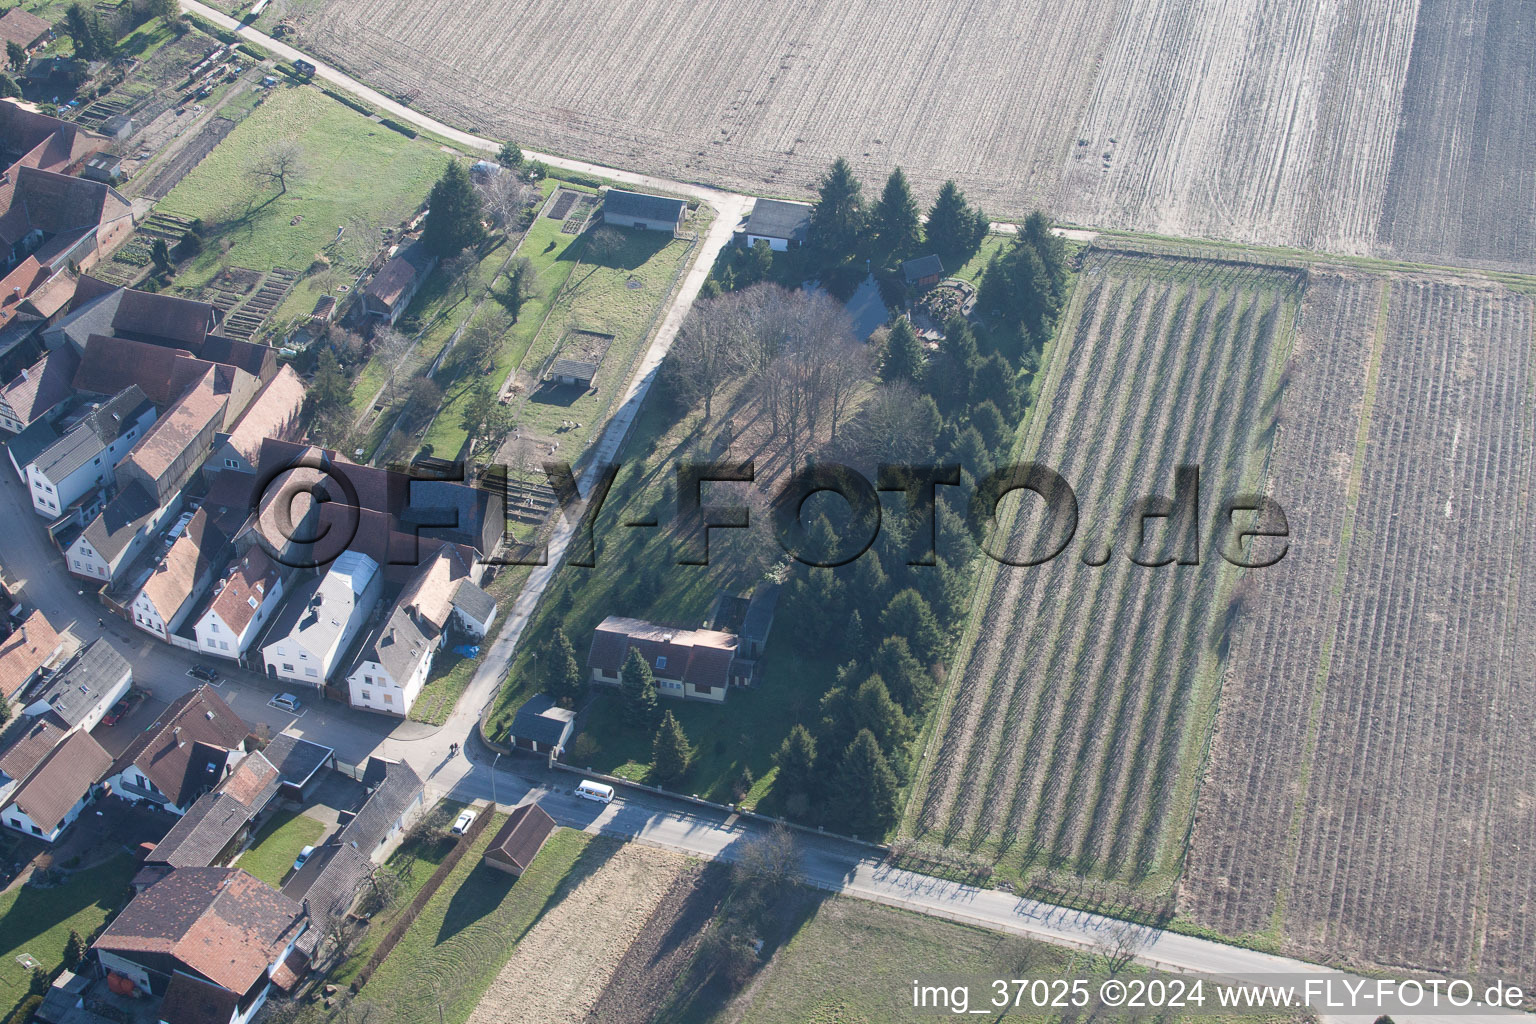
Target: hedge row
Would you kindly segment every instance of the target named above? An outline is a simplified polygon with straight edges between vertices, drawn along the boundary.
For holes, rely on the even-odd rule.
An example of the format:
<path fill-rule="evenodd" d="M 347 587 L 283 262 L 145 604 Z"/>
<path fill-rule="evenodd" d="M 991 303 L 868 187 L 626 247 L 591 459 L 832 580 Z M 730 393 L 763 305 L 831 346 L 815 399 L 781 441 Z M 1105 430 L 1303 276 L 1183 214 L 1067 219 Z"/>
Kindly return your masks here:
<path fill-rule="evenodd" d="M 381 118 L 379 123 L 412 139 L 416 138 L 419 134 L 417 130 L 412 127 L 387 118 Z"/>
<path fill-rule="evenodd" d="M 327 87 L 321 87 L 321 91 L 328 96 L 364 115 L 371 117 L 375 115 L 375 111 L 370 107 L 359 100 L 345 93 L 340 92 Z"/>
<path fill-rule="evenodd" d="M 384 961 L 446 878 L 472 846 L 493 816 L 493 807 L 480 812 L 452 850 L 448 853 L 381 941 L 367 962 L 350 984 L 350 990 L 355 994 L 365 986 L 378 966 Z"/>

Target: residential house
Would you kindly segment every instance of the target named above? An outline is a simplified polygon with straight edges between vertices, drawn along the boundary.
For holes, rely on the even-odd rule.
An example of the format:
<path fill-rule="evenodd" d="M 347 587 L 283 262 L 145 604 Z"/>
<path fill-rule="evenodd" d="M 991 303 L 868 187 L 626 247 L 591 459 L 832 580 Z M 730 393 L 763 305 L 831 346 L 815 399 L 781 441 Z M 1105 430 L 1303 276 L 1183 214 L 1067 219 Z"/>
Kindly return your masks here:
<path fill-rule="evenodd" d="M 506 821 L 484 853 L 483 860 L 486 865 L 516 877 L 521 875 L 531 865 L 532 861 L 556 827 L 555 820 L 534 801 L 516 807 L 510 812 Z"/>
<path fill-rule="evenodd" d="M 292 596 L 272 627 L 262 653 L 268 675 L 322 689 L 377 602 L 382 583 L 378 565 L 366 555 L 349 550 L 334 560 L 327 572 L 313 589 L 305 588 Z"/>
<path fill-rule="evenodd" d="M 3 734 L 3 748 L 0 752 L 0 807 L 6 806 L 16 789 L 58 745 L 67 735 L 67 731 L 47 718 L 16 718 L 6 727 Z"/>
<path fill-rule="evenodd" d="M 757 198 L 745 229 L 745 244 L 749 249 L 759 241 L 766 241 L 772 250 L 782 252 L 792 247 L 804 246 L 808 238 L 813 206 L 807 203 Z"/>
<path fill-rule="evenodd" d="M 12 628 L 10 635 L 0 642 L 0 700 L 9 701 L 41 676 L 43 669 L 53 663 L 63 650 L 63 641 L 40 610 L 33 610 L 21 624 Z"/>
<path fill-rule="evenodd" d="M 199 509 L 153 569 L 134 599 L 131 608 L 134 625 L 162 640 L 167 640 L 180 626 L 197 603 L 199 596 L 211 582 L 217 569 L 223 566 L 230 541 L 213 525 L 206 511 Z"/>
<path fill-rule="evenodd" d="M 156 500 L 141 484 L 134 482 L 121 490 L 84 528 L 64 545 L 66 567 L 70 573 L 109 584 L 118 580 L 126 567 L 130 564 L 162 522 L 180 510 L 179 496 L 164 504 Z"/>
<path fill-rule="evenodd" d="M 36 684 L 25 694 L 23 714 L 29 718 L 46 719 L 65 732 L 93 730 L 111 708 L 128 693 L 132 683 L 132 667 L 125 657 L 105 638 L 97 638 L 88 642 L 45 681 Z"/>
<path fill-rule="evenodd" d="M 495 601 L 473 582 L 471 570 L 454 546 L 443 543 L 404 587 L 389 612 L 368 634 L 347 676 L 351 705 L 360 708 L 405 717 L 427 680 L 435 654 L 451 629 L 473 638 L 483 637 L 495 615 Z"/>
<path fill-rule="evenodd" d="M 575 711 L 558 707 L 549 696 L 541 693 L 532 696 L 520 707 L 514 718 L 511 729 L 513 744 L 518 748 L 560 758 L 574 728 Z"/>
<path fill-rule="evenodd" d="M 904 280 L 908 287 L 925 289 L 937 285 L 944 275 L 944 269 L 941 258 L 936 254 L 931 254 L 906 261 L 901 265 Z"/>
<path fill-rule="evenodd" d="M 753 678 L 752 665 L 737 656 L 738 635 L 716 630 L 683 628 L 656 624 L 637 619 L 613 616 L 604 619 L 595 631 L 587 662 L 593 683 L 618 686 L 622 667 L 631 649 L 639 651 L 653 671 L 659 695 L 678 697 L 723 702 L 731 686 L 749 686 Z"/>
<path fill-rule="evenodd" d="M 213 688 L 205 685 L 188 692 L 170 704 L 157 720 L 135 739 L 113 765 L 108 784 L 113 791 L 127 799 L 140 799 L 156 803 L 176 814 L 184 814 L 200 796 L 213 790 L 246 757 L 249 728 L 229 707 Z"/>
<path fill-rule="evenodd" d="M 231 563 L 223 577 L 217 584 L 210 604 L 197 621 L 194 632 L 199 652 L 237 660 L 246 650 L 279 603 L 284 593 L 284 576 L 279 565 L 273 562 L 261 547 L 253 546 Z"/>
<path fill-rule="evenodd" d="M 55 842 L 86 806 L 96 785 L 110 770 L 113 758 L 85 731 L 73 731 L 61 740 L 16 787 L 8 802 L 0 812 L 0 819 L 7 827 L 50 843 Z"/>
<path fill-rule="evenodd" d="M 214 451 L 206 466 L 205 472 L 211 474 L 227 469 L 252 475 L 259 460 L 262 442 L 268 438 L 290 441 L 298 437 L 305 392 L 303 381 L 291 366 L 284 364 L 251 403 L 229 433 L 216 438 Z"/>
<path fill-rule="evenodd" d="M 401 247 L 378 272 L 362 294 L 361 307 L 364 316 L 377 321 L 395 325 L 436 265 L 436 258 L 428 253 L 423 243 L 418 238 Z"/>
<path fill-rule="evenodd" d="M 0 428 L 18 434 L 56 409 L 73 394 L 72 381 L 79 364 L 79 356 L 72 350 L 49 352 L 0 389 Z"/>
<path fill-rule="evenodd" d="M 109 400 L 86 407 L 78 417 L 61 431 L 57 440 L 41 451 L 25 468 L 34 510 L 50 519 L 56 518 L 78 500 L 113 478 L 115 468 L 146 436 L 156 422 L 154 406 L 137 386 L 129 385 Z"/>
<path fill-rule="evenodd" d="M 604 224 L 676 233 L 682 230 L 688 205 L 682 200 L 612 188 L 608 188 L 603 195 L 601 215 Z"/>
<path fill-rule="evenodd" d="M 135 992 L 162 998 L 158 1017 L 166 1024 L 247 1024 L 265 1003 L 275 976 L 279 976 L 311 922 L 301 906 L 245 871 L 224 867 L 184 867 L 175 869 L 135 897 L 91 946 L 110 984 L 115 976 Z"/>
<path fill-rule="evenodd" d="M 253 830 L 256 819 L 279 793 L 282 783 L 280 772 L 262 752 L 255 752 L 247 756 L 210 792 L 199 797 L 146 857 L 145 864 L 169 869 L 227 864 Z"/>
<path fill-rule="evenodd" d="M 309 956 L 333 921 L 346 916 L 376 864 L 382 863 L 424 807 L 424 783 L 408 763 L 370 757 L 361 779 L 369 794 L 353 819 L 313 853 L 310 859 L 283 887 L 284 894 L 302 901 L 314 924 L 309 935 L 300 941 L 299 950 Z"/>
<path fill-rule="evenodd" d="M 14 43 L 23 50 L 29 53 L 39 47 L 51 37 L 53 32 L 52 24 L 45 19 L 38 16 L 19 7 L 13 7 L 0 17 L 0 40 L 4 43 Z"/>

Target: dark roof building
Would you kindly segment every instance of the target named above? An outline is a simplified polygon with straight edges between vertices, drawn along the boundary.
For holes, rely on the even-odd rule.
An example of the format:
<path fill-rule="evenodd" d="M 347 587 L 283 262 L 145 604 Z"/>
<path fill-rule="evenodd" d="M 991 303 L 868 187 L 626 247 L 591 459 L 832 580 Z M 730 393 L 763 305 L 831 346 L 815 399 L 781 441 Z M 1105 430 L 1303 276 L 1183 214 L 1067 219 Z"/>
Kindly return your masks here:
<path fill-rule="evenodd" d="M 553 362 L 545 376 L 545 380 L 551 380 L 564 385 L 578 385 L 582 387 L 590 388 L 598 370 L 598 364 L 594 362 L 564 358 L 558 358 Z"/>
<path fill-rule="evenodd" d="M 681 230 L 688 205 L 683 200 L 611 188 L 604 193 L 602 208 L 603 223 L 612 225 L 673 232 Z"/>
<path fill-rule="evenodd" d="M 33 689 L 27 696 L 27 714 L 46 717 L 66 731 L 82 726 L 87 730 L 94 727 L 106 710 L 126 693 L 132 679 L 132 670 L 128 661 L 103 637 L 88 642 L 44 684 Z"/>
<path fill-rule="evenodd" d="M 483 858 L 486 865 L 519 877 L 528 867 L 556 826 L 555 821 L 534 801 L 518 806 L 511 811 L 506 822 L 486 850 Z"/>
<path fill-rule="evenodd" d="M 618 684 L 623 663 L 632 649 L 638 651 L 652 668 L 659 695 L 693 698 L 720 702 L 724 700 L 730 686 L 749 686 L 754 676 L 751 664 L 738 657 L 738 637 L 734 634 L 710 629 L 692 629 L 656 624 L 633 618 L 609 616 L 596 628 L 589 652 L 588 666 L 594 682 L 612 685 Z"/>
<path fill-rule="evenodd" d="M 24 370 L 0 391 L 0 426 L 17 434 L 53 410 L 73 393 L 72 381 L 79 364 L 79 355 L 68 347 L 48 352 L 42 359 Z"/>
<path fill-rule="evenodd" d="M 157 799 L 178 812 L 188 809 L 197 798 L 215 788 L 224 778 L 227 769 L 242 758 L 249 728 L 211 687 L 204 685 L 179 697 L 130 745 L 114 766 L 114 774 L 121 778 L 123 787 L 132 796 Z"/>
<path fill-rule="evenodd" d="M 323 770 L 333 764 L 334 749 L 287 733 L 280 733 L 261 752 L 277 769 L 284 796 L 291 799 L 302 799 L 315 781 L 321 777 Z"/>
<path fill-rule="evenodd" d="M 278 792 L 282 781 L 277 768 L 260 752 L 245 757 L 214 791 L 199 798 L 156 846 L 145 863 L 167 865 L 175 868 L 219 864 L 232 852 L 231 848 L 247 831 L 250 824 Z"/>
<path fill-rule="evenodd" d="M 31 50 L 45 40 L 52 32 L 52 25 L 46 20 L 19 7 L 13 7 L 0 18 L 0 39 L 7 43 L 14 42 L 24 50 Z"/>
<path fill-rule="evenodd" d="M 556 758 L 560 755 L 571 734 L 575 717 L 574 711 L 558 707 L 552 699 L 544 694 L 540 693 L 532 696 L 521 706 L 515 716 L 511 729 L 512 740 L 517 747 L 539 753 L 553 753 Z"/>
<path fill-rule="evenodd" d="M 930 254 L 907 261 L 902 264 L 902 270 L 905 282 L 910 286 L 923 287 L 938 283 L 943 277 L 944 269 L 941 258 L 936 254 Z"/>
<path fill-rule="evenodd" d="M 774 250 L 783 251 L 791 245 L 803 245 L 807 241 L 813 207 L 807 203 L 765 199 L 757 199 L 745 228 L 746 243 L 749 247 L 759 240 L 766 240 Z"/>

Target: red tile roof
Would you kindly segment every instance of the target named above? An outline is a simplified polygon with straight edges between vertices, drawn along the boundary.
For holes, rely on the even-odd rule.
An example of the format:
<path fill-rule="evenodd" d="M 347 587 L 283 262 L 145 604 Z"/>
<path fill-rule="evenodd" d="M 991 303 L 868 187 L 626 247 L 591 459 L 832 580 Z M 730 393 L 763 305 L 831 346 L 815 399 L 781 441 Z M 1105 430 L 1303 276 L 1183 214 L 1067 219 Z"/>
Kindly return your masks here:
<path fill-rule="evenodd" d="M 243 870 L 215 867 L 182 867 L 175 870 L 131 901 L 93 945 L 133 960 L 136 954 L 164 954 L 234 993 L 243 994 L 265 974 L 306 922 L 300 905 Z"/>
<path fill-rule="evenodd" d="M 41 360 L 24 371 L 3 388 L 3 398 L 18 420 L 25 424 L 35 420 L 72 393 L 72 382 L 80 360 L 72 346 L 66 345 L 51 351 Z"/>
<path fill-rule="evenodd" d="M 41 611 L 34 610 L 22 625 L 16 628 L 11 636 L 0 642 L 0 696 L 10 699 L 59 648 L 60 638 Z"/>
<path fill-rule="evenodd" d="M 12 802 L 45 832 L 52 832 L 95 783 L 107 774 L 112 764 L 112 757 L 85 731 L 74 731 L 44 759 L 16 792 Z"/>
<path fill-rule="evenodd" d="M 211 571 L 210 560 L 221 557 L 228 542 L 227 538 L 212 525 L 206 512 L 200 508 L 143 585 L 142 592 L 167 625 L 183 604 L 191 599 L 199 579 L 207 579 Z"/>
<path fill-rule="evenodd" d="M 57 745 L 66 734 L 64 730 L 43 716 L 36 720 L 4 753 L 0 753 L 0 771 L 14 780 L 24 780 Z"/>
<path fill-rule="evenodd" d="M 253 546 L 236 562 L 232 563 L 221 589 L 211 603 L 210 610 L 217 614 L 221 622 L 237 636 L 242 633 L 279 578 L 278 568 L 260 546 Z"/>
<path fill-rule="evenodd" d="M 735 654 L 738 638 L 734 634 L 711 630 L 694 630 L 655 624 L 639 619 L 609 616 L 596 628 L 589 654 L 589 667 L 599 669 L 610 676 L 619 674 L 631 648 L 638 650 L 657 677 L 677 680 L 700 687 L 723 687 L 729 684 L 730 667 Z"/>
<path fill-rule="evenodd" d="M 211 789 L 220 779 L 206 777 L 204 761 L 221 751 L 227 752 L 241 746 L 250 729 L 212 688 L 205 685 L 185 694 L 170 705 L 158 720 L 136 738 L 118 761 L 118 771 L 132 764 L 179 807 L 189 806 L 202 789 Z M 219 757 L 218 766 L 221 771 L 224 759 Z"/>
<path fill-rule="evenodd" d="M 292 367 L 285 364 L 260 393 L 243 415 L 227 441 L 250 465 L 255 465 L 259 456 L 263 439 L 270 438 L 289 440 L 296 436 L 305 395 L 304 384 Z"/>

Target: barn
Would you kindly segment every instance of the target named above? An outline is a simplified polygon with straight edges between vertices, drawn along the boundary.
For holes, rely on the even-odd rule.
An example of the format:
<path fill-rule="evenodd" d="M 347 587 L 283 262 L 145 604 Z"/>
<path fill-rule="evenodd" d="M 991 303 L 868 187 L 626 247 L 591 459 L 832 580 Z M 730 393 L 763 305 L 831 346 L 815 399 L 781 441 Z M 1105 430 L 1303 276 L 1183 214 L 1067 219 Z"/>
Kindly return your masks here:
<path fill-rule="evenodd" d="M 687 205 L 683 200 L 610 188 L 605 194 L 602 209 L 603 222 L 610 225 L 673 232 L 681 230 Z"/>
<path fill-rule="evenodd" d="M 557 358 L 550 367 L 544 379 L 560 386 L 578 386 L 589 390 L 593 385 L 598 367 L 595 362 L 565 358 Z"/>

